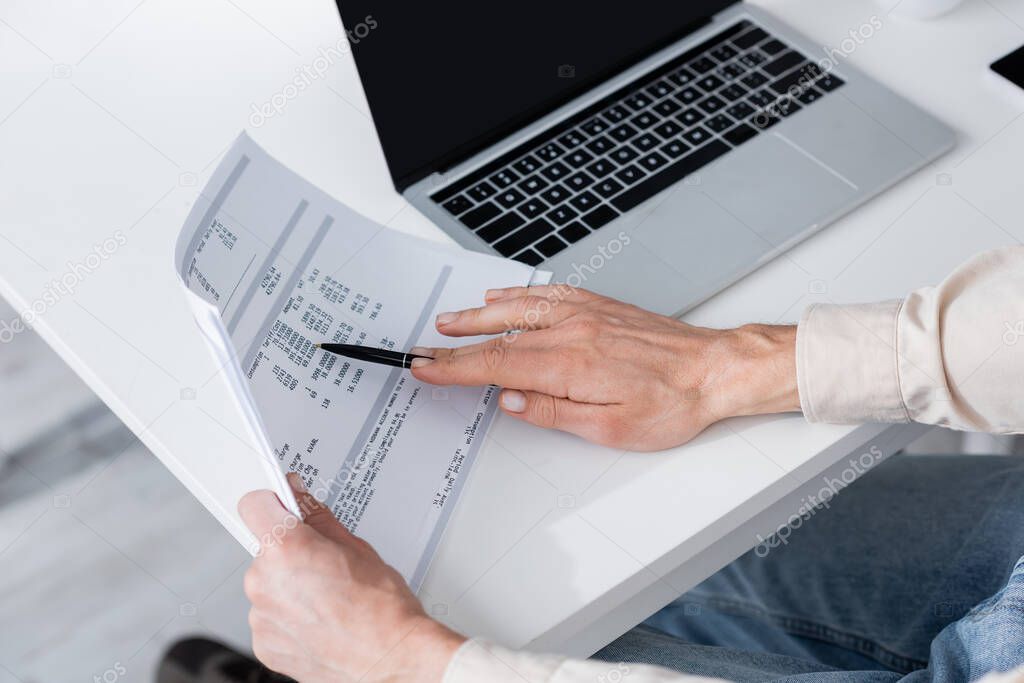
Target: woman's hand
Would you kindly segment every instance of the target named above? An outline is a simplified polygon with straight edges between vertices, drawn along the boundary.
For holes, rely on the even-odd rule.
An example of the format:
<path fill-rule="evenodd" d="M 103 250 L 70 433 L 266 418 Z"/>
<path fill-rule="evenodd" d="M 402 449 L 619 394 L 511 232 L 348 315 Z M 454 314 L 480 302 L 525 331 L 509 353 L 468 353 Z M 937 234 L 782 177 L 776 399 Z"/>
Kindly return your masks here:
<path fill-rule="evenodd" d="M 253 638 L 253 649 L 257 658 L 269 668 L 306 683 L 401 681 L 436 683 L 441 681 L 448 662 L 465 639 L 429 618 L 400 575 L 384 563 L 370 545 L 349 533 L 324 506 L 302 489 L 298 476 L 288 475 L 306 520 L 302 522 L 285 509 L 271 491 L 249 492 L 239 503 L 240 515 L 260 541 L 261 551 L 244 578 L 245 591 L 253 605 L 249 617 Z"/>
<path fill-rule="evenodd" d="M 483 307 L 438 315 L 437 330 L 452 337 L 520 331 L 482 343 L 454 349 L 413 349 L 414 353 L 433 356 L 435 360 L 414 360 L 412 373 L 420 380 L 441 385 L 475 385 L 496 384 L 504 387 L 500 403 L 506 412 L 537 425 L 567 431 L 597 443 L 630 450 L 653 451 L 684 443 L 718 420 L 732 416 L 799 410 L 795 364 L 795 327 L 752 325 L 730 330 L 700 328 L 568 285 L 488 290 Z"/>

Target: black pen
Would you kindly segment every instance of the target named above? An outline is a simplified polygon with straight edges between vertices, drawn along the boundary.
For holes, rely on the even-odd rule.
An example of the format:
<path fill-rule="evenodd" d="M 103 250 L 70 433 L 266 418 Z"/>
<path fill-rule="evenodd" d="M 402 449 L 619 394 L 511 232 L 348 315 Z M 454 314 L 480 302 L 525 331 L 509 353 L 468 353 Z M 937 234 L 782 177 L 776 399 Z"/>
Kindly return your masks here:
<path fill-rule="evenodd" d="M 315 346 L 328 352 L 348 358 L 406 369 L 410 368 L 413 360 L 419 358 L 433 358 L 409 353 L 349 344 L 329 343 L 317 343 Z"/>

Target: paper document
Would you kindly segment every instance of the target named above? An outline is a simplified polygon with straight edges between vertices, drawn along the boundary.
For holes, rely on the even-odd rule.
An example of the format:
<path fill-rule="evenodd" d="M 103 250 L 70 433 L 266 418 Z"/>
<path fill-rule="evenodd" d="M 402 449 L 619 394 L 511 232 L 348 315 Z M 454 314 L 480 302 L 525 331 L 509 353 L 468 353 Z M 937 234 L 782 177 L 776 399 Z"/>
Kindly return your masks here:
<path fill-rule="evenodd" d="M 364 538 L 417 589 L 422 580 L 470 466 L 496 410 L 497 388 L 434 387 L 415 380 L 409 371 L 341 358 L 317 349 L 315 342 L 338 342 L 401 350 L 454 343 L 436 332 L 433 317 L 440 312 L 481 305 L 484 289 L 544 282 L 548 275 L 516 262 L 437 245 L 384 228 L 345 207 L 279 163 L 243 134 L 224 158 L 192 210 L 178 240 L 175 263 L 200 325 L 232 386 L 255 443 L 260 444 L 269 483 L 288 505 L 294 505 L 282 473 L 299 472 L 308 487 L 351 531 Z"/>

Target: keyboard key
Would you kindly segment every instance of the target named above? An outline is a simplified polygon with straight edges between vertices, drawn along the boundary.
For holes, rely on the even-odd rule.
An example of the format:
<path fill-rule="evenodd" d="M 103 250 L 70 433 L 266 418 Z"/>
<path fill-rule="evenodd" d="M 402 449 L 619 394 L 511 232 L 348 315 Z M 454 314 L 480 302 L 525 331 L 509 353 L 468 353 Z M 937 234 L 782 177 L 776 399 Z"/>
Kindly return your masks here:
<path fill-rule="evenodd" d="M 726 111 L 731 117 L 737 120 L 743 120 L 755 113 L 754 108 L 746 102 L 740 102 L 727 108 Z"/>
<path fill-rule="evenodd" d="M 539 253 L 532 249 L 528 249 L 512 257 L 513 259 L 530 266 L 536 266 L 543 262 L 543 258 Z"/>
<path fill-rule="evenodd" d="M 477 230 L 476 234 L 490 244 L 496 242 L 526 223 L 526 220 L 514 212 L 506 214 Z"/>
<path fill-rule="evenodd" d="M 822 95 L 820 91 L 812 87 L 809 87 L 800 94 L 798 98 L 805 106 L 818 100 Z"/>
<path fill-rule="evenodd" d="M 560 185 L 554 185 L 540 194 L 541 198 L 545 201 L 552 205 L 560 203 L 568 198 L 570 193 L 565 188 Z"/>
<path fill-rule="evenodd" d="M 711 51 L 710 55 L 720 62 L 726 62 L 734 58 L 738 53 L 736 50 L 727 44 L 724 44 L 717 47 Z"/>
<path fill-rule="evenodd" d="M 519 179 L 519 175 L 510 169 L 503 169 L 503 170 L 490 177 L 490 182 L 499 188 L 503 188 L 507 187 Z"/>
<path fill-rule="evenodd" d="M 510 256 L 517 253 L 546 236 L 555 232 L 555 227 L 545 219 L 539 219 L 517 230 L 494 245 L 495 249 L 504 256 Z"/>
<path fill-rule="evenodd" d="M 485 181 L 484 181 L 467 190 L 467 194 L 478 202 L 484 201 L 485 200 L 496 192 L 495 188 Z"/>
<path fill-rule="evenodd" d="M 755 27 L 750 30 L 737 37 L 732 38 L 732 42 L 736 45 L 744 49 L 748 49 L 768 38 L 769 36 L 764 30 L 758 27 Z"/>
<path fill-rule="evenodd" d="M 604 177 L 611 173 L 614 170 L 615 166 L 609 159 L 599 159 L 585 168 L 594 177 L 599 179 Z"/>
<path fill-rule="evenodd" d="M 750 126 L 745 124 L 741 124 L 726 133 L 723 137 L 732 145 L 738 146 L 749 140 L 757 135 L 757 130 Z"/>
<path fill-rule="evenodd" d="M 622 121 L 630 116 L 631 112 L 622 105 L 615 105 L 602 113 L 603 117 L 612 123 L 617 123 Z"/>
<path fill-rule="evenodd" d="M 462 215 L 460 219 L 465 225 L 474 230 L 480 227 L 500 214 L 501 212 L 497 205 L 492 202 L 487 202 Z"/>
<path fill-rule="evenodd" d="M 698 104 L 698 107 L 708 114 L 713 114 L 725 107 L 725 102 L 713 95 L 707 98 Z"/>
<path fill-rule="evenodd" d="M 662 116 L 668 117 L 677 112 L 683 107 L 672 99 L 667 98 L 652 107 L 653 110 Z"/>
<path fill-rule="evenodd" d="M 659 173 L 653 175 L 611 200 L 611 204 L 622 213 L 627 211 L 710 163 L 729 151 L 730 147 L 720 140 L 713 140 L 707 145 L 690 153 L 662 169 Z"/>
<path fill-rule="evenodd" d="M 601 119 L 596 117 L 579 126 L 580 128 L 592 137 L 596 136 L 605 132 L 609 127 L 607 123 Z"/>
<path fill-rule="evenodd" d="M 663 139 L 671 138 L 683 131 L 682 127 L 670 120 L 663 121 L 663 122 L 652 130 Z"/>
<path fill-rule="evenodd" d="M 556 162 L 544 168 L 541 172 L 545 177 L 554 182 L 568 174 L 570 170 L 567 166 L 560 162 Z"/>
<path fill-rule="evenodd" d="M 816 77 L 815 74 L 816 69 L 812 70 L 808 67 L 815 66 L 809 63 L 805 63 L 804 65 L 771 83 L 770 88 L 777 93 L 781 94 L 785 94 L 792 88 L 799 90 L 810 85 Z"/>
<path fill-rule="evenodd" d="M 514 169 L 522 175 L 527 175 L 539 169 L 541 164 L 537 159 L 530 155 L 529 154 L 512 165 Z"/>
<path fill-rule="evenodd" d="M 705 118 L 705 114 L 696 108 L 690 108 L 677 115 L 676 119 L 687 127 L 695 125 Z"/>
<path fill-rule="evenodd" d="M 689 145 L 688 145 L 681 140 L 675 139 L 668 142 L 660 148 L 660 151 L 672 159 L 676 158 L 680 156 L 690 149 Z"/>
<path fill-rule="evenodd" d="M 595 154 L 602 154 L 614 148 L 615 144 L 606 136 L 601 136 L 586 144 L 588 150 Z"/>
<path fill-rule="evenodd" d="M 558 138 L 557 142 L 567 149 L 572 149 L 582 144 L 586 139 L 584 135 L 582 135 L 580 131 L 573 129 Z"/>
<path fill-rule="evenodd" d="M 523 192 L 529 195 L 533 195 L 547 187 L 549 183 L 544 178 L 538 174 L 529 177 L 518 184 L 518 188 Z"/>
<path fill-rule="evenodd" d="M 659 99 L 665 97 L 670 94 L 674 89 L 670 84 L 664 81 L 659 81 L 647 88 L 647 92 L 656 99 Z"/>
<path fill-rule="evenodd" d="M 788 51 L 762 67 L 763 71 L 772 76 L 780 76 L 806 61 L 802 55 L 795 51 Z"/>
<path fill-rule="evenodd" d="M 769 110 L 774 114 L 776 114 L 784 118 L 790 116 L 803 108 L 794 100 L 787 96 L 779 99 Z"/>
<path fill-rule="evenodd" d="M 629 185 L 637 182 L 643 178 L 645 174 L 635 164 L 630 164 L 615 173 L 616 178 L 625 184 Z"/>
<path fill-rule="evenodd" d="M 638 153 L 633 149 L 627 146 L 623 146 L 618 148 L 609 155 L 614 161 L 621 165 L 625 164 L 638 156 Z"/>
<path fill-rule="evenodd" d="M 580 212 L 585 212 L 590 210 L 599 204 L 600 200 L 592 193 L 588 191 L 584 191 L 570 200 L 570 204 Z"/>
<path fill-rule="evenodd" d="M 818 80 L 817 80 L 815 85 L 824 92 L 830 92 L 844 84 L 844 81 L 838 77 L 831 74 L 825 74 Z"/>
<path fill-rule="evenodd" d="M 747 90 L 741 86 L 734 83 L 723 88 L 718 92 L 719 96 L 730 102 L 736 101 L 742 98 L 747 94 Z"/>
<path fill-rule="evenodd" d="M 739 80 L 743 85 L 752 90 L 757 89 L 769 81 L 768 77 L 759 72 L 751 72 Z"/>
<path fill-rule="evenodd" d="M 684 105 L 689 105 L 696 102 L 702 97 L 702 93 L 694 87 L 685 87 L 674 95 L 675 99 Z"/>
<path fill-rule="evenodd" d="M 582 221 L 594 231 L 616 218 L 619 214 L 615 210 L 608 206 L 604 205 L 583 216 Z"/>
<path fill-rule="evenodd" d="M 507 209 L 511 208 L 525 199 L 524 195 L 514 188 L 509 188 L 498 193 L 495 199 L 501 205 Z"/>
<path fill-rule="evenodd" d="M 550 142 L 534 152 L 534 154 L 543 162 L 551 162 L 563 153 L 564 151 L 560 146 L 553 142 Z"/>
<path fill-rule="evenodd" d="M 610 136 L 620 142 L 624 142 L 638 134 L 637 130 L 627 123 L 623 123 L 609 131 Z"/>
<path fill-rule="evenodd" d="M 549 258 L 564 250 L 568 245 L 556 235 L 552 235 L 539 242 L 535 247 L 540 253 Z"/>
<path fill-rule="evenodd" d="M 577 217 L 579 215 L 577 211 L 565 204 L 564 204 L 553 209 L 546 214 L 546 216 L 549 220 L 557 225 L 561 226 L 566 224 Z"/>
<path fill-rule="evenodd" d="M 688 84 L 696 78 L 694 73 L 685 68 L 682 68 L 668 75 L 668 79 L 678 86 L 683 86 Z"/>
<path fill-rule="evenodd" d="M 710 139 L 711 135 L 707 130 L 700 126 L 698 126 L 688 131 L 682 136 L 685 141 L 695 147 L 702 145 Z"/>
<path fill-rule="evenodd" d="M 534 219 L 548 209 L 548 205 L 539 198 L 533 197 L 516 206 L 517 210 L 528 219 Z"/>
<path fill-rule="evenodd" d="M 455 215 L 458 215 L 466 211 L 473 206 L 473 203 L 463 195 L 460 194 L 454 197 L 443 204 L 443 206 L 446 210 Z"/>
<path fill-rule="evenodd" d="M 697 74 L 704 74 L 714 69 L 717 65 L 717 63 L 708 57 L 701 57 L 687 65 L 689 69 Z"/>
<path fill-rule="evenodd" d="M 733 126 L 735 122 L 729 117 L 724 114 L 719 114 L 709 118 L 704 124 L 707 128 L 716 133 L 721 133 Z"/>
<path fill-rule="evenodd" d="M 772 106 L 777 99 L 775 95 L 767 90 L 762 90 L 753 94 L 748 97 L 748 102 L 758 109 L 764 109 Z"/>
<path fill-rule="evenodd" d="M 767 59 L 763 54 L 758 51 L 751 51 L 740 58 L 738 62 L 749 69 L 755 69 L 760 65 L 767 61 Z"/>
<path fill-rule="evenodd" d="M 647 151 L 651 149 L 661 142 L 657 137 L 650 133 L 646 133 L 634 139 L 633 138 L 632 143 L 636 148 L 642 152 Z"/>
<path fill-rule="evenodd" d="M 697 84 L 703 90 L 708 93 L 712 92 L 721 87 L 724 83 L 721 79 L 714 75 L 710 75 L 701 79 Z"/>
<path fill-rule="evenodd" d="M 788 49 L 786 45 L 777 39 L 774 39 L 759 46 L 759 49 L 770 55 L 775 55 Z"/>
<path fill-rule="evenodd" d="M 630 123 L 637 128 L 641 130 L 645 130 L 658 122 L 658 118 L 649 111 L 644 111 L 630 119 Z"/>
<path fill-rule="evenodd" d="M 564 159 L 568 164 L 574 168 L 578 168 L 594 160 L 594 156 L 584 150 L 575 150 L 566 155 Z"/>
<path fill-rule="evenodd" d="M 715 73 L 725 81 L 732 81 L 737 79 L 746 73 L 747 73 L 748 69 L 738 62 L 733 62 L 720 67 Z"/>
<path fill-rule="evenodd" d="M 610 197 L 622 191 L 623 185 L 621 184 L 613 178 L 608 178 L 601 181 L 593 187 L 593 190 L 604 198 Z"/>
<path fill-rule="evenodd" d="M 572 244 L 587 236 L 590 232 L 585 226 L 578 222 L 575 221 L 558 230 L 558 234 L 567 242 Z"/>
<path fill-rule="evenodd" d="M 781 120 L 779 117 L 766 111 L 762 111 L 754 115 L 748 122 L 750 125 L 759 130 L 766 130 L 778 124 Z"/>
<path fill-rule="evenodd" d="M 649 172 L 653 172 L 665 165 L 667 163 L 667 159 L 657 152 L 653 152 L 640 159 L 639 164 Z"/>
<path fill-rule="evenodd" d="M 625 104 L 634 111 L 638 111 L 644 109 L 649 106 L 652 102 L 651 98 L 643 92 L 637 92 L 624 100 Z"/>
<path fill-rule="evenodd" d="M 566 186 L 575 191 L 578 192 L 592 184 L 595 180 L 583 171 L 578 171 L 578 172 L 566 178 L 564 182 Z"/>

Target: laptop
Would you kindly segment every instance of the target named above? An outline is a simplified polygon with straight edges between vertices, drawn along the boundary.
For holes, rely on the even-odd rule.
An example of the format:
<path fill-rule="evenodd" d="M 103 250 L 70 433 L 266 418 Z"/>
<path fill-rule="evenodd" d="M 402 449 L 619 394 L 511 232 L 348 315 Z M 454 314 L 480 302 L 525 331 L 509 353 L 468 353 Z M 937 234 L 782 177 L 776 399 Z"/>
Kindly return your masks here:
<path fill-rule="evenodd" d="M 676 315 L 703 301 L 953 147 L 954 132 L 931 115 L 850 66 L 846 49 L 865 42 L 878 30 L 877 21 L 854 30 L 861 38 L 830 46 L 813 42 L 761 9 L 744 2 L 638 0 L 628 3 L 526 0 L 506 5 L 455 0 L 435 3 L 375 3 L 368 0 L 338 0 L 340 12 L 394 185 L 409 201 L 461 245 L 554 271 L 554 279 L 634 303 L 657 312 Z"/>

